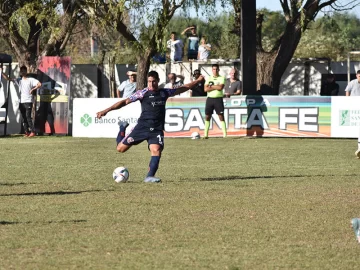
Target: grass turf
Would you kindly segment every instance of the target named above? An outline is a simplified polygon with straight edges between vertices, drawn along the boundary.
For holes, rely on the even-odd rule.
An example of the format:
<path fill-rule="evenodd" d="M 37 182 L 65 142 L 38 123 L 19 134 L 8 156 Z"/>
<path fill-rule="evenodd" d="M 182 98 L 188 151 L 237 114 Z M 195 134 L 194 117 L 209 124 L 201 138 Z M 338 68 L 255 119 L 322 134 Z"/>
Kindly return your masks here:
<path fill-rule="evenodd" d="M 13 137 L 0 139 L 1 166 L 0 175 L 0 269 L 265 269 L 357 269 L 360 265 L 358 258 L 360 247 L 350 226 L 350 218 L 360 216 L 359 205 L 360 190 L 359 171 L 359 160 L 355 159 L 356 140 L 263 138 L 259 139 L 235 138 L 200 140 L 166 138 L 164 152 L 157 175 L 163 179 L 163 184 L 143 184 L 150 156 L 146 143 L 133 147 L 125 154 L 116 153 L 114 139 L 89 139 L 65 137 L 43 137 L 27 138 Z M 112 171 L 116 166 L 127 166 L 130 172 L 130 181 L 124 184 L 117 184 L 111 179 Z"/>

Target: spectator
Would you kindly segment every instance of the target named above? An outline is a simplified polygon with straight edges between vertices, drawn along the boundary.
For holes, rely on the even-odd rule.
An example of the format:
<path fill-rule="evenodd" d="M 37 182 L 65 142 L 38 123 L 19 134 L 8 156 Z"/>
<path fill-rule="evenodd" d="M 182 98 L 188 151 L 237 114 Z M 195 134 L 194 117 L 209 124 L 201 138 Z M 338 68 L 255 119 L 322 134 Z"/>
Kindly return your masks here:
<path fill-rule="evenodd" d="M 135 71 L 128 71 L 126 74 L 128 75 L 129 79 L 125 81 L 122 82 L 118 90 L 117 91 L 117 97 L 120 98 L 127 98 L 131 96 L 132 94 L 136 92 L 137 83 L 136 82 L 136 75 L 137 75 Z"/>
<path fill-rule="evenodd" d="M 211 45 L 207 43 L 207 37 L 203 35 L 200 41 L 200 45 L 198 49 L 198 54 L 197 59 L 201 61 L 207 61 L 208 57 L 210 56 L 211 46 Z"/>
<path fill-rule="evenodd" d="M 35 137 L 35 130 L 32 115 L 33 104 L 34 96 L 36 96 L 36 90 L 40 88 L 42 84 L 36 79 L 29 77 L 28 78 L 27 67 L 23 65 L 20 69 L 20 77 L 16 79 L 10 79 L 6 74 L 2 73 L 4 78 L 9 81 L 14 81 L 19 86 L 20 94 L 20 102 L 19 107 L 22 117 L 22 122 L 25 132 L 25 137 Z"/>
<path fill-rule="evenodd" d="M 322 96 L 337 96 L 339 92 L 339 84 L 336 83 L 334 74 L 328 74 L 328 75 L 325 82 L 322 83 L 320 94 Z"/>
<path fill-rule="evenodd" d="M 193 87 L 192 86 L 191 92 L 191 96 L 193 97 L 206 96 L 206 92 L 204 91 L 204 87 L 205 79 L 204 79 L 200 81 Z M 193 78 L 196 80 L 200 77 L 201 73 L 199 69 L 195 69 L 193 73 Z M 193 79 L 192 80 L 193 82 Z"/>
<path fill-rule="evenodd" d="M 356 79 L 350 81 L 345 90 L 346 94 L 346 96 L 360 96 L 360 70 L 358 70 L 356 74 Z M 358 148 L 356 152 L 355 151 L 355 155 L 359 160 L 360 158 L 360 130 L 359 128 L 358 144 Z"/>
<path fill-rule="evenodd" d="M 170 49 L 170 58 L 172 62 L 175 62 L 182 61 L 183 48 L 184 46 L 182 40 L 177 39 L 176 32 L 172 32 L 170 36 L 170 40 L 167 41 L 167 48 Z"/>
<path fill-rule="evenodd" d="M 224 114 L 223 91 L 225 82 L 225 78 L 219 75 L 219 64 L 212 64 L 212 71 L 213 75 L 208 78 L 205 83 L 205 92 L 207 92 L 207 97 L 205 111 L 205 120 L 204 139 L 207 139 L 210 125 L 210 122 L 214 109 L 219 118 L 221 122 L 221 126 L 224 139 L 227 135 L 226 124 L 224 118 Z"/>
<path fill-rule="evenodd" d="M 350 81 L 345 90 L 346 94 L 346 96 L 360 96 L 360 70 L 358 70 L 356 74 L 356 79 Z"/>
<path fill-rule="evenodd" d="M 183 85 L 183 83 L 182 79 L 181 79 L 177 81 L 176 80 L 177 77 L 181 78 L 181 76 L 178 76 L 174 73 L 169 73 L 167 77 L 168 77 L 168 82 L 169 83 L 165 84 L 164 88 L 171 89 L 173 89 L 179 87 Z"/>
<path fill-rule="evenodd" d="M 179 75 L 177 75 L 174 73 L 169 73 L 168 76 L 168 82 L 169 83 L 165 84 L 164 88 L 171 89 L 178 88 L 185 84 L 183 83 L 184 77 Z M 188 97 L 192 96 L 189 94 L 191 93 L 190 90 L 184 92 L 179 94 L 180 95 L 176 95 L 173 97 Z M 176 81 L 177 77 L 179 80 Z"/>
<path fill-rule="evenodd" d="M 196 25 L 193 25 L 183 30 L 182 35 L 186 35 L 188 40 L 188 47 L 187 56 L 189 61 L 192 60 L 196 60 L 198 56 L 199 38 L 197 34 L 197 29 Z"/>
<path fill-rule="evenodd" d="M 224 90 L 225 93 L 224 93 L 227 98 L 228 98 L 233 95 L 241 95 L 242 91 L 242 83 L 239 79 L 239 73 L 237 69 L 236 68 L 232 68 L 229 73 L 230 78 L 226 79 Z"/>

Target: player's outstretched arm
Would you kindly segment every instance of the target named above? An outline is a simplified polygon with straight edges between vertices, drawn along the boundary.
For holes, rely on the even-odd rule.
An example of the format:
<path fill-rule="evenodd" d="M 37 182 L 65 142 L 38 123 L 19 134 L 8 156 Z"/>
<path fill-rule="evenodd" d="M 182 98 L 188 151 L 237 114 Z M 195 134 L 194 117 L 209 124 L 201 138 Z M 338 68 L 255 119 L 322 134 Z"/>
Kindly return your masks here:
<path fill-rule="evenodd" d="M 182 93 L 187 91 L 192 88 L 198 83 L 204 79 L 204 78 L 201 74 L 196 81 L 195 79 L 194 81 L 184 85 L 177 88 L 176 89 L 176 90 L 172 96 L 178 95 Z"/>
<path fill-rule="evenodd" d="M 97 118 L 99 118 L 99 119 L 107 114 L 108 112 L 119 109 L 127 105 L 132 102 L 129 97 L 128 99 L 124 99 L 116 103 L 110 107 L 102 111 L 96 113 Z"/>

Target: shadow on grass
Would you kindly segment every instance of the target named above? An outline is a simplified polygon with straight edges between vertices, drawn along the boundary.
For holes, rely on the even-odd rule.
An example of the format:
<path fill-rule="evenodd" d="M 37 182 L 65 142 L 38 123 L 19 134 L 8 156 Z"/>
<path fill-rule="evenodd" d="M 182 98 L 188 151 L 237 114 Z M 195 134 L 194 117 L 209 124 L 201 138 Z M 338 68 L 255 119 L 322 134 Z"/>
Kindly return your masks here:
<path fill-rule="evenodd" d="M 69 195 L 78 194 L 96 192 L 100 192 L 105 190 L 88 190 L 86 191 L 64 191 L 46 192 L 39 192 L 23 193 L 5 194 L 0 194 L 0 196 L 6 197 L 7 196 L 38 196 L 57 195 Z"/>
<path fill-rule="evenodd" d="M 232 176 L 216 177 L 200 178 L 201 181 L 214 181 L 233 180 L 245 180 L 260 179 L 264 179 L 283 178 L 301 178 L 320 177 L 329 177 L 340 176 L 338 175 L 285 175 L 287 176 L 281 175 L 283 176 Z M 359 176 L 356 174 L 349 174 L 347 175 L 340 175 L 343 176 Z"/>
<path fill-rule="evenodd" d="M 18 183 L 4 183 L 0 182 L 0 186 L 15 186 L 26 185 L 37 184 L 35 183 L 26 183 L 22 182 Z"/>
<path fill-rule="evenodd" d="M 5 221 L 0 221 L 0 225 L 9 225 L 26 224 L 32 224 L 30 223 L 39 224 L 53 224 L 70 223 L 80 223 L 87 222 L 87 220 L 61 220 L 59 221 L 53 221 L 35 222 L 29 222 L 31 221 L 23 222 Z"/>

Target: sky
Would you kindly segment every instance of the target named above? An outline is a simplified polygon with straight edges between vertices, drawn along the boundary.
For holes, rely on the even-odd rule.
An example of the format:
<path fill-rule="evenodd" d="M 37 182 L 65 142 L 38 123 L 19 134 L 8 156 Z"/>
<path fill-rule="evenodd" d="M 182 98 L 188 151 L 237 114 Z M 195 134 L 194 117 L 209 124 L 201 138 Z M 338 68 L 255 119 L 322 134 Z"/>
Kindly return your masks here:
<path fill-rule="evenodd" d="M 256 0 L 257 9 L 264 8 L 266 8 L 272 11 L 282 11 L 281 5 L 279 0 Z M 360 6 L 357 6 L 357 7 L 348 12 L 353 13 L 359 17 L 360 17 Z M 348 1 L 340 1 L 345 3 Z M 329 10 L 331 8 L 328 8 L 325 10 Z M 318 14 L 321 16 L 321 13 Z"/>

